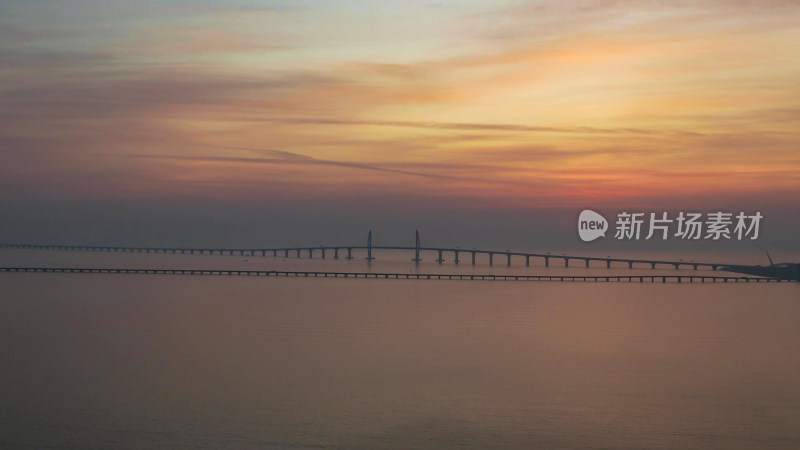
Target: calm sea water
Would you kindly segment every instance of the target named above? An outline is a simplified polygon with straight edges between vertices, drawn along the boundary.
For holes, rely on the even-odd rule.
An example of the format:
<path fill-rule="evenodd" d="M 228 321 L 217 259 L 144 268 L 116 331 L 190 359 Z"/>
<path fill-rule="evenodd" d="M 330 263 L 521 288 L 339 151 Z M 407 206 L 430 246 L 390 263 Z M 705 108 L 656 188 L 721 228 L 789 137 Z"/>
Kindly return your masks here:
<path fill-rule="evenodd" d="M 0 447 L 9 448 L 597 448 L 800 448 L 800 284 L 651 284 L 312 279 L 143 275 L 0 274 Z M 128 255 L 4 250 L 0 255 L 2 265 L 73 265 L 273 268 L 402 271 L 489 272 L 489 267 L 413 265 L 406 261 L 312 261 L 232 257 Z M 498 267 L 492 271 L 586 273 L 586 269 Z"/>

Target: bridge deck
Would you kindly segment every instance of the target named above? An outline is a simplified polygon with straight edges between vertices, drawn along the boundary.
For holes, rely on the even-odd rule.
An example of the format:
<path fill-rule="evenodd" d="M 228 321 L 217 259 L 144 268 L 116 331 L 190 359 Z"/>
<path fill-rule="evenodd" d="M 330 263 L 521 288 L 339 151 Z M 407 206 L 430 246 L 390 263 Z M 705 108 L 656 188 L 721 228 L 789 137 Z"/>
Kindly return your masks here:
<path fill-rule="evenodd" d="M 587 267 L 592 262 L 600 262 L 611 268 L 611 263 L 626 264 L 630 269 L 635 264 L 644 264 L 654 269 L 658 266 L 669 266 L 676 269 L 687 266 L 693 269 L 706 268 L 715 270 L 726 265 L 721 263 L 620 258 L 525 252 L 441 247 L 381 246 L 322 246 L 266 248 L 208 248 L 93 246 L 26 244 L 0 244 L 0 248 L 75 251 L 182 254 L 260 256 L 308 257 L 313 258 L 316 252 L 323 259 L 332 253 L 334 258 L 339 258 L 341 252 L 351 259 L 353 251 L 362 250 L 367 251 L 368 258 L 372 259 L 372 250 L 411 251 L 417 255 L 421 252 L 435 252 L 439 258 L 435 261 L 443 263 L 445 254 L 453 254 L 455 264 L 460 262 L 459 255 L 471 254 L 471 263 L 476 265 L 476 255 L 488 255 L 490 265 L 494 265 L 494 256 L 505 257 L 507 265 L 511 265 L 511 257 L 524 258 L 525 265 L 530 265 L 531 260 L 543 260 L 545 265 L 549 266 L 551 260 L 561 260 L 567 267 L 570 261 L 583 261 Z"/>
<path fill-rule="evenodd" d="M 261 270 L 241 270 L 191 269 L 156 269 L 77 267 L 0 267 L 0 273 L 41 273 L 126 274 L 179 275 L 203 275 L 289 277 L 360 278 L 365 279 L 418 279 L 434 280 L 530 281 L 586 282 L 618 282 L 663 283 L 674 282 L 678 283 L 757 282 L 775 282 L 790 281 L 776 278 L 745 276 L 660 275 L 648 275 L 644 274 L 604 276 L 548 275 L 481 274 L 403 273 L 349 272 Z"/>

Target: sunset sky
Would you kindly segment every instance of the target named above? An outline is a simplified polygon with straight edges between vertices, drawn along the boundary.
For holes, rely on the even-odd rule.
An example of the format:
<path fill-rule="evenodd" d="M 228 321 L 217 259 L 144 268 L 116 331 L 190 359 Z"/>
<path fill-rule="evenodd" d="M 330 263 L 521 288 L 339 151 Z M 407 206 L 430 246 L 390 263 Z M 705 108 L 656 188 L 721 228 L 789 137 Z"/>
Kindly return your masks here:
<path fill-rule="evenodd" d="M 434 215 L 443 210 L 478 233 L 490 214 L 503 218 L 509 229 L 494 228 L 490 234 L 516 235 L 536 226 L 528 221 L 558 209 L 567 218 L 582 207 L 765 210 L 777 225 L 771 242 L 800 248 L 796 237 L 781 234 L 800 227 L 800 3 L 793 1 L 552 1 L 548 2 L 422 1 L 0 0 L 0 202 L 9 216 L 0 230 L 12 240 L 131 240 L 139 243 L 160 238 L 130 231 L 127 222 L 167 229 L 183 220 L 200 225 L 183 242 L 248 227 L 247 210 L 259 228 L 281 234 L 311 220 L 341 241 L 350 226 L 369 228 L 382 222 L 406 220 L 397 227 L 434 229 L 443 238 L 449 222 Z"/>

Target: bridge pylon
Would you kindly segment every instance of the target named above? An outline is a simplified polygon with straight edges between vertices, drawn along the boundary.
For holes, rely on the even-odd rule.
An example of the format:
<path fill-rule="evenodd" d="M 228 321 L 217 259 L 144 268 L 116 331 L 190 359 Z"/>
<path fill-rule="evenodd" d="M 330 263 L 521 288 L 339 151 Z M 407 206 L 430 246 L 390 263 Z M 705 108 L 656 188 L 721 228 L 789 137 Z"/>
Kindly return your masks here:
<path fill-rule="evenodd" d="M 421 243 L 420 236 L 418 230 L 415 230 L 415 258 L 412 260 L 415 262 L 420 262 L 421 260 L 420 255 L 420 251 Z"/>
<path fill-rule="evenodd" d="M 372 230 L 369 230 L 367 242 L 367 260 L 373 260 L 372 253 Z"/>

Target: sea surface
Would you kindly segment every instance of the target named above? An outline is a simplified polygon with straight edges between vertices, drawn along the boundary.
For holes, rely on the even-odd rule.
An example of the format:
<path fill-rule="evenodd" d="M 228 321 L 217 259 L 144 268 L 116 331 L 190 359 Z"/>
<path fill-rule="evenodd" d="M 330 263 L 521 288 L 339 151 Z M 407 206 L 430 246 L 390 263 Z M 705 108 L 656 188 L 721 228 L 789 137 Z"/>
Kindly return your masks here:
<path fill-rule="evenodd" d="M 800 283 L 650 284 L 355 279 L 169 275 L 0 273 L 0 447 L 18 449 L 319 449 L 543 448 L 548 449 L 800 448 Z M 630 274 L 675 273 L 641 268 L 526 267 L 517 260 L 509 268 L 502 257 L 494 264 L 411 263 L 407 255 L 378 254 L 376 261 L 348 260 L 0 250 L 0 266 L 207 268 L 455 273 L 582 274 Z"/>

